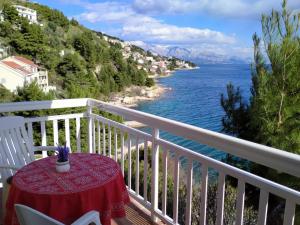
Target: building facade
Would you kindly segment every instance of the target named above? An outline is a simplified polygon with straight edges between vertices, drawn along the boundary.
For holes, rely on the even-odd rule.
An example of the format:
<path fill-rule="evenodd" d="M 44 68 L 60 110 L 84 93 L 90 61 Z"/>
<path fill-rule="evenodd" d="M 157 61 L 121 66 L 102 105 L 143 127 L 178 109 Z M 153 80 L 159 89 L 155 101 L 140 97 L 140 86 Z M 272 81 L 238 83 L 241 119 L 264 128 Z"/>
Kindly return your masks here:
<path fill-rule="evenodd" d="M 30 23 L 36 23 L 36 24 L 38 23 L 37 16 L 37 12 L 35 10 L 19 5 L 14 5 L 14 6 L 18 12 L 20 14 L 18 15 L 28 19 Z"/>
<path fill-rule="evenodd" d="M 18 56 L 13 56 L 4 59 L 0 61 L 0 83 L 9 90 L 13 92 L 19 87 L 23 87 L 27 83 L 31 83 L 35 81 L 44 92 L 48 92 L 49 90 L 53 90 L 57 89 L 53 86 L 49 86 L 48 81 L 48 74 L 47 70 L 41 68 L 28 59 Z"/>

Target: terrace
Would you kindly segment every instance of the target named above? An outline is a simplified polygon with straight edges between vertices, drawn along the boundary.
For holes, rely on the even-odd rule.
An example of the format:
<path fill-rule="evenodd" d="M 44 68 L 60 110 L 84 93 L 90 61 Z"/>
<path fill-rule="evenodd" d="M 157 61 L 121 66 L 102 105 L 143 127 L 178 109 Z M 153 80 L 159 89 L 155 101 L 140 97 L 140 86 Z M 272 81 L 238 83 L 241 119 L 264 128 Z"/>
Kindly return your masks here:
<path fill-rule="evenodd" d="M 276 149 L 196 127 L 131 109 L 116 106 L 92 99 L 67 99 L 48 101 L 12 103 L 0 104 L 0 113 L 4 116 L 13 113 L 19 113 L 30 116 L 25 117 L 27 131 L 32 142 L 44 146 L 50 146 L 66 142 L 73 152 L 83 152 L 103 154 L 110 157 L 119 163 L 125 178 L 128 191 L 130 196 L 144 212 L 148 212 L 150 219 L 154 222 L 161 222 L 167 224 L 208 224 L 207 219 L 211 211 L 208 196 L 210 182 L 216 184 L 216 198 L 215 212 L 213 224 L 220 225 L 224 224 L 227 182 L 231 179 L 236 181 L 235 209 L 234 214 L 235 225 L 244 224 L 247 190 L 249 186 L 256 188 L 258 195 L 256 224 L 262 225 L 267 224 L 269 202 L 276 196 L 282 199 L 284 207 L 282 218 L 282 225 L 293 225 L 300 202 L 300 192 L 230 165 L 206 156 L 160 138 L 160 132 L 163 131 L 218 149 L 235 156 L 273 169 L 292 176 L 297 180 L 300 176 L 300 156 Z M 121 116 L 125 120 L 135 121 L 147 125 L 151 130 L 150 134 L 107 118 L 109 113 Z M 182 185 L 185 187 L 184 208 L 181 202 L 182 197 L 180 189 Z M 195 208 L 199 208 L 197 220 L 193 219 Z M 195 194 L 200 196 L 200 201 L 193 201 Z M 42 112 L 44 116 L 34 116 L 34 112 Z M 194 186 L 199 186 L 199 192 L 195 193 Z M 43 152 L 39 157 L 47 157 L 47 153 Z M 173 181 L 173 186 L 168 185 L 169 178 Z"/>

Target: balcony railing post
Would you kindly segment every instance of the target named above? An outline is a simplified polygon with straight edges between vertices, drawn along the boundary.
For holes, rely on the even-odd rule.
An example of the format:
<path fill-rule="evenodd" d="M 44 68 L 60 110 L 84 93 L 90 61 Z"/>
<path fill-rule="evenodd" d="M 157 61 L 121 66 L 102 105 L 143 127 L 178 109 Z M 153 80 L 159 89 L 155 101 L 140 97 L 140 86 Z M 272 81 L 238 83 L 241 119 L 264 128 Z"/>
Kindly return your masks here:
<path fill-rule="evenodd" d="M 159 184 L 158 186 L 159 178 L 159 145 L 158 145 L 156 140 L 159 138 L 159 129 L 155 128 L 153 129 L 152 138 L 153 136 L 152 145 L 152 168 L 151 187 L 151 200 L 152 210 L 151 217 L 153 222 L 157 222 L 158 220 L 154 213 L 158 208 L 158 190 Z"/>
<path fill-rule="evenodd" d="M 87 111 L 88 127 L 88 145 L 89 153 L 93 153 L 93 128 L 92 123 L 93 121 L 90 115 L 91 115 L 92 111 L 92 106 L 87 106 Z"/>

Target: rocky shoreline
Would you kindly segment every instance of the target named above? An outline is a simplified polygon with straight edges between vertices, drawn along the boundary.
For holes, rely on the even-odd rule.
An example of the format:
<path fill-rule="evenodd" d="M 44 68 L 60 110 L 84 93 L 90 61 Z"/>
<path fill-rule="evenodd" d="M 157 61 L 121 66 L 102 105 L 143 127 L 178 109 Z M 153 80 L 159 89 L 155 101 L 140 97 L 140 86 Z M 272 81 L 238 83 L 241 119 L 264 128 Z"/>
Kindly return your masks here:
<path fill-rule="evenodd" d="M 133 86 L 127 87 L 124 91 L 116 93 L 113 93 L 110 97 L 108 103 L 119 106 L 127 107 L 132 108 L 137 106 L 139 102 L 146 101 L 151 101 L 156 99 L 162 96 L 166 91 L 170 91 L 171 89 L 172 88 L 165 87 L 159 84 L 158 85 L 157 79 L 172 76 L 175 71 L 180 70 L 190 70 L 200 68 L 198 67 L 193 67 L 195 68 L 178 69 L 172 70 L 170 74 L 164 75 L 155 74 L 155 75 L 149 77 L 154 79 L 156 84 L 152 87 L 138 86 Z"/>
<path fill-rule="evenodd" d="M 163 86 L 156 83 L 153 87 L 149 87 L 133 86 L 127 88 L 123 91 L 118 93 L 114 93 L 110 98 L 108 103 L 119 106 L 130 107 L 128 108 L 136 107 L 140 101 L 151 101 L 157 99 L 167 91 L 171 89 L 169 88 L 163 87 Z"/>

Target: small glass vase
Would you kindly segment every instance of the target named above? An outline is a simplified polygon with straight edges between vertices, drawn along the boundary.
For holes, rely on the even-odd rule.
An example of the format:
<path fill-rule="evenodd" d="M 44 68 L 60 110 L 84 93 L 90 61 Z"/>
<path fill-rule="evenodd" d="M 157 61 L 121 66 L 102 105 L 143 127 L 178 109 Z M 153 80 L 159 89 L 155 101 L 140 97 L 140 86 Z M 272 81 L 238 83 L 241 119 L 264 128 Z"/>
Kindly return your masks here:
<path fill-rule="evenodd" d="M 56 165 L 56 171 L 59 173 L 64 173 L 69 171 L 70 169 L 70 165 L 69 160 L 64 162 L 58 162 L 57 160 Z"/>

